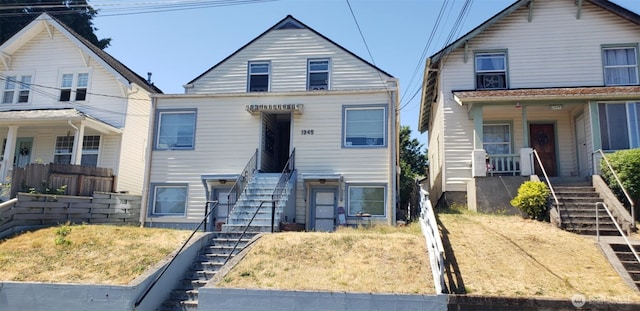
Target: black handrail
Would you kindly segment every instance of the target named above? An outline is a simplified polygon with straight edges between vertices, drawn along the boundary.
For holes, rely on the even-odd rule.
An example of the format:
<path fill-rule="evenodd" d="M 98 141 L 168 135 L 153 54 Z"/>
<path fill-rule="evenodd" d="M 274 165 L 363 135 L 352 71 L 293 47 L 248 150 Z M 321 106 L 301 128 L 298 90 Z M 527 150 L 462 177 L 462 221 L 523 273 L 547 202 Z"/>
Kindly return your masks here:
<path fill-rule="evenodd" d="M 278 203 L 281 201 L 286 188 L 289 181 L 295 170 L 295 148 L 294 148 L 280 176 L 280 178 L 276 186 L 272 195 L 272 200 Z M 273 223 L 273 218 L 272 221 Z"/>
<path fill-rule="evenodd" d="M 232 204 L 235 208 L 235 203 L 242 193 L 246 185 L 252 178 L 257 168 L 258 152 L 257 148 L 254 153 L 245 166 L 240 175 L 236 180 L 234 184 L 230 190 L 227 195 L 227 218 L 226 222 L 229 223 L 229 217 L 232 211 Z M 232 196 L 235 192 L 235 198 L 232 202 Z"/>
<path fill-rule="evenodd" d="M 249 221 L 245 226 L 242 233 L 241 234 L 234 245 L 233 249 L 229 253 L 223 264 L 223 266 L 228 262 L 235 251 L 236 250 L 239 243 L 246 233 L 252 222 L 262 207 L 264 203 L 272 202 L 272 209 L 275 205 L 275 201 L 273 200 L 263 200 L 258 207 Z"/>
<path fill-rule="evenodd" d="M 208 210 L 205 214 L 204 218 L 192 232 L 188 239 L 184 242 L 180 248 L 174 255 L 169 263 L 165 265 L 159 274 L 154 280 L 147 288 L 141 297 L 135 302 L 134 307 L 138 307 L 158 281 L 162 277 L 169 267 L 175 260 L 177 256 L 186 246 L 195 234 L 206 221 L 210 214 L 215 210 L 218 205 L 218 201 L 207 201 L 205 205 L 205 211 L 209 208 L 210 204 L 214 203 L 213 207 Z"/>

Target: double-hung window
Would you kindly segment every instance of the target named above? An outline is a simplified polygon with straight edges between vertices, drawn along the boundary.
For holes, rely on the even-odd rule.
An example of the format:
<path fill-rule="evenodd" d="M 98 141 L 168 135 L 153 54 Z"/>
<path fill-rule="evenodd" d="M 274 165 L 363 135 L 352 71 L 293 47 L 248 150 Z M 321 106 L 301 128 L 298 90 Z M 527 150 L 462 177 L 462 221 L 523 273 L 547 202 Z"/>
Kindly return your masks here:
<path fill-rule="evenodd" d="M 329 59 L 309 59 L 308 62 L 307 90 L 311 91 L 320 90 L 329 90 Z"/>
<path fill-rule="evenodd" d="M 511 143 L 510 124 L 483 124 L 483 147 L 487 154 L 503 154 L 501 155 L 511 154 Z"/>
<path fill-rule="evenodd" d="M 158 110 L 157 115 L 155 145 L 155 150 L 193 150 L 195 143 L 196 113 L 195 109 L 189 110 Z"/>
<path fill-rule="evenodd" d="M 505 52 L 492 52 L 490 53 L 479 53 L 475 54 L 475 69 L 476 89 L 482 90 L 499 89 L 507 89 L 507 62 L 506 60 L 507 56 Z"/>
<path fill-rule="evenodd" d="M 259 62 L 249 62 L 248 75 L 248 92 L 269 92 L 270 62 L 261 61 Z"/>
<path fill-rule="evenodd" d="M 186 213 L 186 207 L 188 188 L 187 184 L 152 184 L 152 193 L 153 193 L 150 210 L 152 215 L 165 216 L 184 216 Z"/>
<path fill-rule="evenodd" d="M 386 146 L 386 107 L 382 106 L 355 107 L 346 105 L 343 109 L 343 147 L 377 147 Z"/>
<path fill-rule="evenodd" d="M 96 135 L 83 136 L 83 141 L 81 165 L 97 167 L 100 143 L 100 136 Z M 54 163 L 63 164 L 70 164 L 71 161 L 74 143 L 74 136 L 58 136 L 56 139 L 56 144 L 54 152 Z"/>
<path fill-rule="evenodd" d="M 89 73 L 64 73 L 61 78 L 60 92 L 59 101 L 82 101 L 86 100 L 88 84 L 89 82 Z"/>
<path fill-rule="evenodd" d="M 11 76 L 5 76 L 4 89 L 2 96 L 2 104 L 28 103 L 30 94 L 31 82 L 31 75 L 26 75 L 20 76 L 15 75 Z"/>
<path fill-rule="evenodd" d="M 640 103 L 636 102 L 628 103 L 598 103 L 598 109 L 601 141 L 603 150 L 618 150 L 636 148 L 640 148 Z"/>
<path fill-rule="evenodd" d="M 603 57 L 604 77 L 605 85 L 609 86 L 616 85 L 638 85 L 638 62 L 637 47 L 608 47 L 603 49 Z"/>
<path fill-rule="evenodd" d="M 386 200 L 385 195 L 385 185 L 350 185 L 348 188 L 348 216 L 356 216 L 359 214 L 369 214 L 373 216 L 385 216 L 385 204 Z"/>

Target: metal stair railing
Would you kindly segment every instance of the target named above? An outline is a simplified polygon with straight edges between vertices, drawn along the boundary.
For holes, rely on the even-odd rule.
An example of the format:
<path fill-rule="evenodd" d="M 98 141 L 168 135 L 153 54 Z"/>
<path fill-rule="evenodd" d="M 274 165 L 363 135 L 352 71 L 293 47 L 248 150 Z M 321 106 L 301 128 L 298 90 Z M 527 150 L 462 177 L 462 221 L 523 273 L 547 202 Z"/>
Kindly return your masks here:
<path fill-rule="evenodd" d="M 275 206 L 276 202 L 273 200 L 263 200 L 258 207 L 249 221 L 245 226 L 240 236 L 235 243 L 233 248 L 229 253 L 223 264 L 223 267 L 229 261 L 231 257 L 234 253 L 237 248 L 237 247 L 249 228 L 251 224 L 262 207 L 264 203 L 268 203 L 271 202 L 272 204 L 272 209 L 275 210 Z M 273 233 L 273 229 L 272 227 L 272 231 Z"/>
<path fill-rule="evenodd" d="M 426 191 L 421 189 L 420 192 L 421 197 L 420 206 L 421 207 L 420 220 L 421 229 L 426 241 L 431 267 L 435 289 L 437 294 L 444 293 L 446 288 L 444 278 L 444 250 L 434 212 L 431 203 L 427 198 Z"/>
<path fill-rule="evenodd" d="M 257 169 L 258 149 L 256 149 L 254 153 L 245 166 L 240 175 L 236 180 L 233 186 L 230 190 L 227 195 L 227 216 L 226 223 L 229 223 L 229 217 L 234 210 L 236 201 L 240 197 L 249 181 L 252 179 Z"/>
<path fill-rule="evenodd" d="M 278 204 L 281 202 L 290 179 L 293 174 L 295 170 L 295 148 L 294 148 L 284 167 L 277 184 L 272 195 L 272 200 Z M 275 215 L 272 215 L 272 233 L 274 227 Z M 271 213 L 275 214 L 275 210 Z"/>
<path fill-rule="evenodd" d="M 639 264 L 640 262 L 640 257 L 626 236 L 623 232 L 615 218 L 610 211 L 607 205 L 603 202 L 595 202 L 596 214 L 596 229 L 597 241 L 600 242 L 599 221 L 599 206 L 605 207 L 604 208 L 610 218 L 613 222 L 616 228 L 620 234 L 623 238 L 625 242 L 632 252 Z"/>
<path fill-rule="evenodd" d="M 598 152 L 601 155 L 615 179 L 618 185 L 622 190 L 626 198 L 630 202 L 630 206 L 632 221 L 632 228 L 636 229 L 635 220 L 636 222 L 635 213 L 635 203 L 631 198 L 628 192 L 624 186 L 607 158 L 604 153 L 602 149 L 598 149 L 592 153 L 593 158 L 593 162 L 594 168 L 596 164 L 595 156 Z"/>
<path fill-rule="evenodd" d="M 162 277 L 177 257 L 191 240 L 195 234 L 206 221 L 212 212 L 213 213 L 218 205 L 218 201 L 207 201 L 205 207 L 206 212 L 202 220 L 196 227 L 192 232 L 188 238 L 182 245 L 176 253 L 172 257 L 168 264 L 166 264 L 158 275 L 149 285 L 140 298 L 136 300 L 134 305 L 134 309 L 138 307 L 157 283 Z M 209 208 L 210 204 L 214 204 L 213 207 Z"/>
<path fill-rule="evenodd" d="M 556 205 L 556 211 L 558 214 L 558 220 L 560 225 L 562 225 L 562 220 L 560 212 L 560 205 L 554 189 L 548 176 L 540 158 L 536 150 L 535 149 L 531 152 L 532 156 L 533 154 L 543 173 L 545 180 L 547 183 L 554 199 Z"/>

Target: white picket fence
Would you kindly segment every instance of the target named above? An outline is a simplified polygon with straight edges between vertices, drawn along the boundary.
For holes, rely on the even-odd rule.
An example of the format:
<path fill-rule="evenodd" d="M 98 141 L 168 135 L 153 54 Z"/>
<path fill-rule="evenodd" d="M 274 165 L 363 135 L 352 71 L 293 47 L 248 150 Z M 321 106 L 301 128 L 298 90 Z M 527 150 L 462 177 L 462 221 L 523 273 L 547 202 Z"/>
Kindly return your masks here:
<path fill-rule="evenodd" d="M 434 284 L 437 294 L 445 293 L 444 274 L 444 250 L 433 208 L 428 198 L 428 193 L 421 188 L 420 193 L 421 198 L 420 203 L 421 207 L 420 222 L 423 235 L 424 235 L 430 260 L 431 270 L 432 271 Z"/>

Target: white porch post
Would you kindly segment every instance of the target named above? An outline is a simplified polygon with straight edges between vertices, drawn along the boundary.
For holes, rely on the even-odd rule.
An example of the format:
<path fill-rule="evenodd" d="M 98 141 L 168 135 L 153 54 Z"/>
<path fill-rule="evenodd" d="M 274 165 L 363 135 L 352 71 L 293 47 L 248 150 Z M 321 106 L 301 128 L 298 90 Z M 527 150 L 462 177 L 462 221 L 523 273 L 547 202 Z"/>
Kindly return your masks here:
<path fill-rule="evenodd" d="M 470 114 L 473 119 L 474 127 L 474 149 L 472 153 L 472 157 L 471 161 L 472 165 L 472 177 L 482 177 L 487 175 L 486 156 L 486 152 L 483 148 L 483 114 L 482 116 L 483 109 L 482 105 L 474 104 L 471 108 Z"/>
<path fill-rule="evenodd" d="M 15 154 L 15 146 L 17 138 L 18 126 L 13 125 L 9 126 L 7 136 L 6 142 L 5 149 L 3 156 L 2 166 L 0 170 L 0 179 L 1 177 L 0 183 L 5 183 L 8 173 L 13 166 L 13 158 Z"/>
<path fill-rule="evenodd" d="M 70 164 L 80 165 L 82 157 L 83 141 L 85 126 L 84 122 L 81 122 L 79 127 L 74 126 L 70 121 L 69 123 L 75 130 L 74 140 L 72 152 L 71 162 Z"/>
<path fill-rule="evenodd" d="M 527 117 L 527 112 L 526 105 L 522 105 L 521 109 L 522 109 L 523 138 L 523 148 L 520 149 L 520 164 L 521 176 L 529 176 L 534 174 L 534 163 L 533 165 L 531 154 L 534 149 L 530 148 L 529 135 L 529 131 Z"/>

